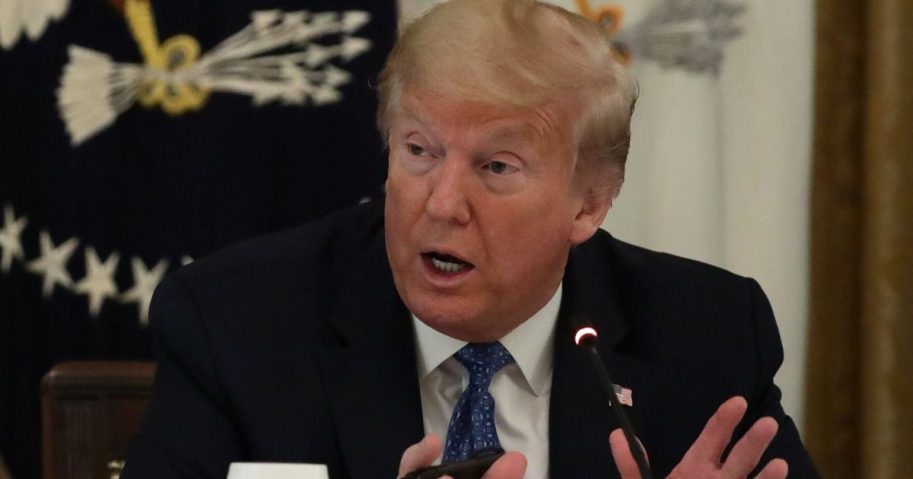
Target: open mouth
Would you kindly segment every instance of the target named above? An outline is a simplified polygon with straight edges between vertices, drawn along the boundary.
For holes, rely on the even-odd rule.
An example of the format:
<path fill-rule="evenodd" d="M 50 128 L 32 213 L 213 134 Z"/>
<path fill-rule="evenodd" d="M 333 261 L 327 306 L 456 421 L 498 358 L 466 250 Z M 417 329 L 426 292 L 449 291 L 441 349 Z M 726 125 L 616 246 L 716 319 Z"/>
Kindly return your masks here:
<path fill-rule="evenodd" d="M 436 270 L 443 273 L 450 274 L 458 273 L 472 269 L 474 267 L 471 263 L 464 261 L 459 258 L 447 254 L 436 252 L 428 252 L 422 253 L 422 257 Z"/>

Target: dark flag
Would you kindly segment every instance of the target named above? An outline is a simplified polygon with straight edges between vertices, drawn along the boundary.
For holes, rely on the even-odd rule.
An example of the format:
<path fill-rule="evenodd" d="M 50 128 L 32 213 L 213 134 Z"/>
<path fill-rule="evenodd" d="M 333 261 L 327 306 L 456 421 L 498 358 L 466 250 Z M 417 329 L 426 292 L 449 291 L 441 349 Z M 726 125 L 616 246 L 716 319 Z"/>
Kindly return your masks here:
<path fill-rule="evenodd" d="M 146 321 L 152 291 L 166 272 L 234 241 L 287 227 L 335 210 L 381 197 L 385 170 L 383 147 L 374 128 L 375 93 L 371 87 L 395 36 L 395 1 L 319 0 L 4 0 L 0 9 L 0 452 L 16 479 L 40 477 L 39 379 L 55 362 L 71 359 L 151 359 Z"/>

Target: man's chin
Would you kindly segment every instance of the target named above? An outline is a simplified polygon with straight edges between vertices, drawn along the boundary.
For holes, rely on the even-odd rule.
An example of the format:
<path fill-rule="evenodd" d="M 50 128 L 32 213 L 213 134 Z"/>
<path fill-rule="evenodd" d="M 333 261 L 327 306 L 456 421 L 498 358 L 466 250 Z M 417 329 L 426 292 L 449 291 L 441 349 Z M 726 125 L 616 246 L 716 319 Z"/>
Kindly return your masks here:
<path fill-rule="evenodd" d="M 450 337 L 469 342 L 489 342 L 499 340 L 507 331 L 501 331 L 497 328 L 492 328 L 493 324 L 485 319 L 481 311 L 474 312 L 463 309 L 456 309 L 450 310 L 445 307 L 417 308 L 411 311 L 424 323 L 433 329 Z"/>

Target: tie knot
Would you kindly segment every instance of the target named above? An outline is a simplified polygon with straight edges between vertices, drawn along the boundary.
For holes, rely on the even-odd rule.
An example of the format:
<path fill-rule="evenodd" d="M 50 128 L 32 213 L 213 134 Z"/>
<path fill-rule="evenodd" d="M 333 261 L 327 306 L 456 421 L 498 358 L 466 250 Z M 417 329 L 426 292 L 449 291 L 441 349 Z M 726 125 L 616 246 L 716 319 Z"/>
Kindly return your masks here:
<path fill-rule="evenodd" d="M 500 342 L 491 342 L 489 343 L 469 343 L 453 355 L 470 373 L 470 385 L 479 386 L 487 389 L 495 373 L 508 364 L 515 360 Z"/>

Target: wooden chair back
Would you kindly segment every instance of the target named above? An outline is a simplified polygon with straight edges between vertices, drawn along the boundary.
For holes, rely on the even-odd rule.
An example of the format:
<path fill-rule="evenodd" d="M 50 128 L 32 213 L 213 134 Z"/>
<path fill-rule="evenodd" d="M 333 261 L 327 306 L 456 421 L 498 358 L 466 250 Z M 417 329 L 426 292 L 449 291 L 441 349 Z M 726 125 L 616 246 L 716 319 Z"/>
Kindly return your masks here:
<path fill-rule="evenodd" d="M 44 376 L 41 388 L 42 412 L 42 454 L 44 479 L 118 479 L 128 443 L 139 430 L 141 420 L 151 397 L 155 362 L 78 361 L 59 363 Z"/>

